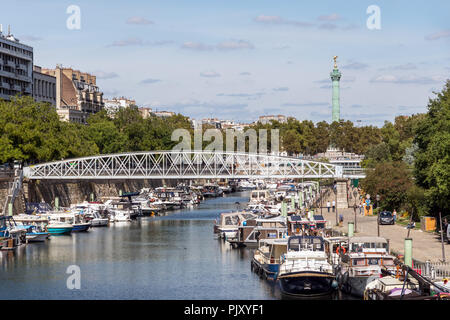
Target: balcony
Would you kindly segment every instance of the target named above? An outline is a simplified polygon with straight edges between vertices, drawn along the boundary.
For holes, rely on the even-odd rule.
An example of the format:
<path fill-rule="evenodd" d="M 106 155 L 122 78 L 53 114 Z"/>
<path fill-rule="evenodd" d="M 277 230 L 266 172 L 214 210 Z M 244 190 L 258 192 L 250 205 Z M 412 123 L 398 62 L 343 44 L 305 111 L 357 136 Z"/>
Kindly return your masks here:
<path fill-rule="evenodd" d="M 11 87 L 9 83 L 3 82 L 2 84 L 2 88 L 6 89 L 10 89 Z"/>
<path fill-rule="evenodd" d="M 23 53 L 19 53 L 19 52 L 4 48 L 1 45 L 0 48 L 0 53 L 2 53 L 16 57 L 19 57 L 23 59 L 27 60 L 31 62 L 33 59 L 33 57 Z"/>
<path fill-rule="evenodd" d="M 4 65 L 14 68 L 16 67 L 16 63 L 13 61 L 8 60 Z"/>

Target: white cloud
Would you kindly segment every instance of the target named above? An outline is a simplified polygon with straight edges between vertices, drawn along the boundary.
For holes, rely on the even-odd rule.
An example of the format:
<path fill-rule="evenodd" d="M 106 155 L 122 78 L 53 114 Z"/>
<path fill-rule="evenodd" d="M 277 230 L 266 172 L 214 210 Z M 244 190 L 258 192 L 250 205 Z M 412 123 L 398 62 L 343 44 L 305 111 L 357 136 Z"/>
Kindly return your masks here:
<path fill-rule="evenodd" d="M 285 19 L 279 16 L 269 16 L 261 15 L 257 17 L 253 20 L 259 23 L 268 24 L 289 25 L 291 25 L 299 27 L 309 27 L 315 25 L 312 23 L 300 21 L 292 20 Z"/>
<path fill-rule="evenodd" d="M 205 71 L 207 72 L 202 72 L 201 71 L 200 76 L 205 77 L 211 78 L 215 77 L 219 77 L 222 76 L 218 73 L 214 71 Z"/>
<path fill-rule="evenodd" d="M 228 50 L 247 49 L 253 49 L 254 47 L 249 41 L 243 40 L 228 40 L 230 41 L 225 41 L 220 43 L 217 45 L 217 49 L 222 50 Z"/>
<path fill-rule="evenodd" d="M 373 78 L 369 82 L 376 83 L 384 83 L 407 84 L 429 84 L 442 83 L 445 81 L 445 77 L 439 76 L 433 76 L 429 77 L 423 76 L 417 76 L 413 75 L 409 76 L 403 76 L 401 77 L 389 74 L 390 75 L 381 75 Z"/>
<path fill-rule="evenodd" d="M 287 87 L 280 87 L 276 88 L 273 88 L 273 91 L 287 91 L 290 89 Z"/>
<path fill-rule="evenodd" d="M 148 78 L 149 79 L 145 79 L 140 82 L 140 84 L 151 84 L 156 83 L 161 81 L 160 79 L 156 79 Z"/>
<path fill-rule="evenodd" d="M 336 13 L 331 13 L 333 14 L 319 16 L 318 19 L 320 21 L 336 21 L 340 19 L 341 19 L 340 15 Z"/>
<path fill-rule="evenodd" d="M 192 42 L 188 41 L 190 42 L 184 42 L 182 46 L 183 49 L 197 50 L 201 51 L 212 50 L 213 48 L 212 46 L 206 45 L 202 43 L 196 42 Z"/>
<path fill-rule="evenodd" d="M 126 23 L 128 24 L 143 25 L 147 25 L 154 24 L 154 22 L 147 19 L 143 17 L 138 16 L 134 16 L 127 19 Z"/>
<path fill-rule="evenodd" d="M 115 41 L 109 46 L 116 46 L 120 47 L 138 45 L 143 45 L 143 41 L 141 39 L 135 38 L 130 38 L 122 40 Z"/>
<path fill-rule="evenodd" d="M 425 36 L 426 41 L 427 40 L 437 40 L 443 38 L 449 38 L 450 36 L 450 30 L 444 30 Z"/>

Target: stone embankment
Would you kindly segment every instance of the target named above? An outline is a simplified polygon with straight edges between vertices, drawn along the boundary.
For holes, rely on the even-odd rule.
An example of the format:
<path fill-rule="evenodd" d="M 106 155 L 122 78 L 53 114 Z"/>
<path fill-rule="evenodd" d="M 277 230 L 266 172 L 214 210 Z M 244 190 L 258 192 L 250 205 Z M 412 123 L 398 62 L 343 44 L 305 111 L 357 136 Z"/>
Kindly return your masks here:
<path fill-rule="evenodd" d="M 139 191 L 143 188 L 152 188 L 164 186 L 170 187 L 182 183 L 190 184 L 188 180 L 182 180 L 169 179 L 165 180 L 85 180 L 81 181 L 65 180 L 43 180 L 23 181 L 23 188 L 16 198 L 13 209 L 13 215 L 25 212 L 25 202 L 45 202 L 53 206 L 56 197 L 59 197 L 59 207 L 68 207 L 72 204 L 91 200 L 91 193 L 96 200 L 100 200 L 104 197 L 108 197 L 119 196 L 120 192 L 134 192 Z M 2 211 L 9 191 L 9 183 L 14 180 L 8 181 L 0 181 L 0 208 Z M 204 183 L 207 181 L 198 181 L 198 183 Z"/>

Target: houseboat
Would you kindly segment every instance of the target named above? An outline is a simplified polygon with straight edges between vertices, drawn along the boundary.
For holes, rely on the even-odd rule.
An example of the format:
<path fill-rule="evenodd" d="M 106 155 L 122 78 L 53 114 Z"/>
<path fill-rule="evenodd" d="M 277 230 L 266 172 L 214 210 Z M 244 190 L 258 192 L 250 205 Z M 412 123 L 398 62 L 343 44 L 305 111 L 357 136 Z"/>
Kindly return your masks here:
<path fill-rule="evenodd" d="M 247 212 L 242 212 L 221 213 L 218 220 L 214 226 L 214 234 L 217 234 L 219 238 L 225 239 L 232 238 L 236 238 L 239 225 L 245 221 L 249 219 L 255 219 L 258 215 L 251 213 Z"/>
<path fill-rule="evenodd" d="M 13 250 L 22 244 L 26 243 L 26 230 L 22 229 L 23 228 L 18 228 L 12 216 L 0 216 L 0 250 Z"/>
<path fill-rule="evenodd" d="M 261 240 L 259 248 L 255 250 L 253 258 L 251 264 L 251 270 L 258 274 L 262 279 L 275 280 L 277 274 L 279 270 L 280 260 L 283 254 L 287 253 L 288 238 L 282 239 L 265 239 Z"/>
<path fill-rule="evenodd" d="M 26 231 L 26 241 L 29 242 L 44 242 L 48 239 L 50 235 L 48 232 L 42 231 L 39 227 L 32 225 L 17 225 L 16 227 L 17 229 L 21 229 Z"/>
<path fill-rule="evenodd" d="M 344 292 L 359 297 L 363 297 L 366 286 L 370 282 L 375 278 L 383 276 L 382 269 L 386 270 L 395 274 L 396 268 L 394 261 L 396 257 L 389 253 L 389 248 L 387 240 L 381 237 L 350 237 L 348 244 L 348 251 L 344 249 L 339 250 L 341 257 L 340 266 L 337 272 L 337 279 Z"/>
<path fill-rule="evenodd" d="M 287 229 L 286 228 L 286 221 L 284 217 L 279 216 L 266 219 L 263 218 L 249 219 L 245 221 L 239 226 L 236 238 L 228 238 L 227 240 L 233 248 L 242 247 L 257 248 L 259 240 L 266 239 L 280 239 L 286 236 Z"/>
<path fill-rule="evenodd" d="M 202 190 L 203 197 L 206 198 L 216 197 L 221 196 L 223 195 L 223 191 L 218 185 L 212 184 L 205 184 Z"/>
<path fill-rule="evenodd" d="M 325 250 L 324 239 L 318 236 L 290 236 L 288 242 L 287 252 L 282 258 L 277 277 L 283 295 L 297 297 L 310 297 L 329 296 L 336 290 L 337 284 L 332 266 L 328 260 L 328 256 Z"/>

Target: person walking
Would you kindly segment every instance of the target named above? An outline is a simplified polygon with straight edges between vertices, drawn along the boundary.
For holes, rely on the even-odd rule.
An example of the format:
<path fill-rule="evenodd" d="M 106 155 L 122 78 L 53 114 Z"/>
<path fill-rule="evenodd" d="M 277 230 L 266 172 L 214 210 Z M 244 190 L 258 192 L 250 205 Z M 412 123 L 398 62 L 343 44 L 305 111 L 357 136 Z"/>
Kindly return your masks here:
<path fill-rule="evenodd" d="M 329 201 L 327 203 L 327 209 L 329 213 L 330 211 L 330 207 L 331 205 Z"/>
<path fill-rule="evenodd" d="M 335 212 L 335 206 L 336 204 L 334 200 L 332 202 L 332 211 Z"/>
<path fill-rule="evenodd" d="M 394 209 L 393 213 L 394 223 L 396 223 L 397 217 L 397 213 L 395 209 Z"/>
<path fill-rule="evenodd" d="M 362 206 L 360 202 L 359 207 L 359 214 L 362 215 Z"/>

